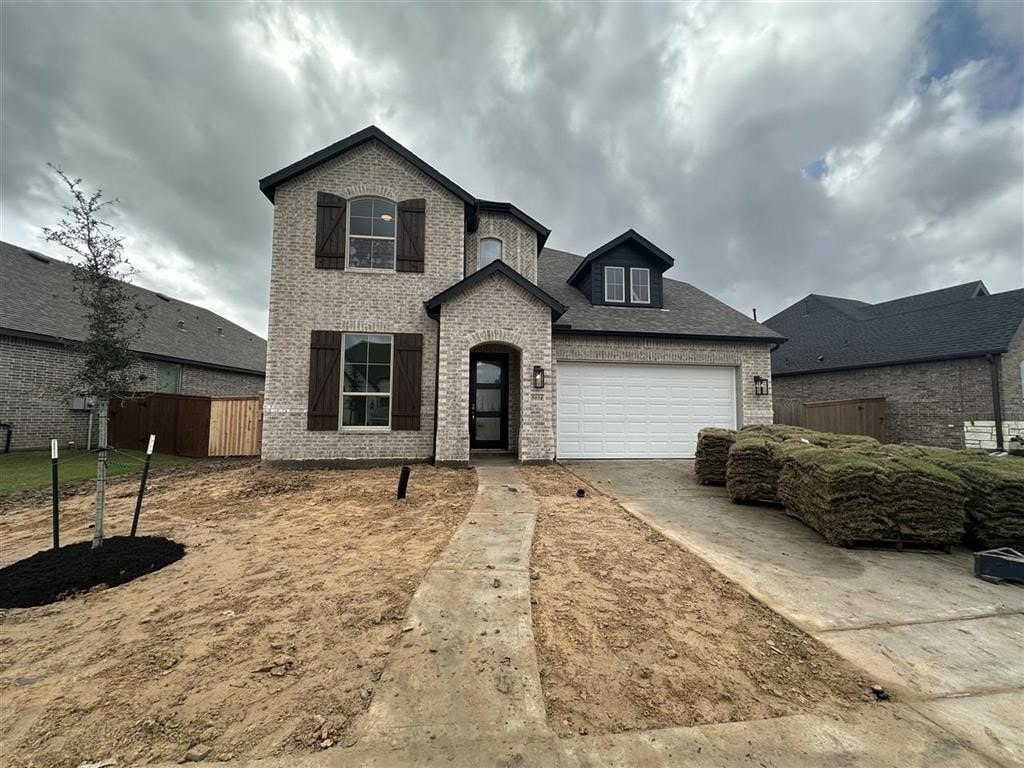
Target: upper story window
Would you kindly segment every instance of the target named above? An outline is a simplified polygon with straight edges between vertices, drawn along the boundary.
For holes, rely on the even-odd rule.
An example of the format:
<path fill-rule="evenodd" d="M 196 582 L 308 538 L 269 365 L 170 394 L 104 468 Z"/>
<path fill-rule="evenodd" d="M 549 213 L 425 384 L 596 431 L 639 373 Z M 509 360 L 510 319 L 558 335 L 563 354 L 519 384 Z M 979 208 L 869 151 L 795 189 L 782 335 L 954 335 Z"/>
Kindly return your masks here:
<path fill-rule="evenodd" d="M 369 269 L 395 270 L 396 222 L 397 212 L 395 203 L 377 198 L 360 198 L 349 201 L 348 210 L 348 268 Z"/>
<path fill-rule="evenodd" d="M 606 302 L 625 303 L 625 267 L 606 266 L 604 269 L 604 294 Z"/>
<path fill-rule="evenodd" d="M 479 249 L 478 268 L 482 268 L 495 261 L 503 259 L 503 243 L 499 238 L 481 238 L 479 245 Z"/>
<path fill-rule="evenodd" d="M 182 366 L 179 364 L 163 362 L 158 361 L 156 365 L 156 391 L 160 393 L 173 394 L 180 394 L 182 390 Z"/>
<path fill-rule="evenodd" d="M 630 268 L 630 303 L 645 304 L 651 303 L 650 288 L 650 270 L 646 268 Z"/>

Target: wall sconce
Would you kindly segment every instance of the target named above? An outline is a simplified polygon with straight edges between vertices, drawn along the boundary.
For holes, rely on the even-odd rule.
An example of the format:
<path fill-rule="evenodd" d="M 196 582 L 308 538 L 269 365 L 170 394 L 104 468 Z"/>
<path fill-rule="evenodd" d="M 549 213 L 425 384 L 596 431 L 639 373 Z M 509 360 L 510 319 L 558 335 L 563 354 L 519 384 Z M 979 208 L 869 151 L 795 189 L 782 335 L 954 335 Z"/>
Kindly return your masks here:
<path fill-rule="evenodd" d="M 759 396 L 769 394 L 769 379 L 761 376 L 754 376 L 753 380 L 754 382 L 754 394 Z"/>
<path fill-rule="evenodd" d="M 545 369 L 540 366 L 533 366 L 533 387 L 536 389 L 543 389 L 545 385 Z"/>

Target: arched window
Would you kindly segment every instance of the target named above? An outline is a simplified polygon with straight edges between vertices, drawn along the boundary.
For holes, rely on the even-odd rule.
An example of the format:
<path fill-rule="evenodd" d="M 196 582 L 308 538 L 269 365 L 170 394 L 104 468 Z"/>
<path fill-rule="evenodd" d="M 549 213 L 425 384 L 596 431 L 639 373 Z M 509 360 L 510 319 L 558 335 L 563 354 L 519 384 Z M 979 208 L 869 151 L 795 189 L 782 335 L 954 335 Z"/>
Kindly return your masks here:
<path fill-rule="evenodd" d="M 396 204 L 387 200 L 366 197 L 350 200 L 348 208 L 348 269 L 368 269 L 395 270 Z"/>
<path fill-rule="evenodd" d="M 487 237 L 480 240 L 479 247 L 479 251 L 478 268 L 482 268 L 495 261 L 503 259 L 503 244 L 500 239 Z"/>

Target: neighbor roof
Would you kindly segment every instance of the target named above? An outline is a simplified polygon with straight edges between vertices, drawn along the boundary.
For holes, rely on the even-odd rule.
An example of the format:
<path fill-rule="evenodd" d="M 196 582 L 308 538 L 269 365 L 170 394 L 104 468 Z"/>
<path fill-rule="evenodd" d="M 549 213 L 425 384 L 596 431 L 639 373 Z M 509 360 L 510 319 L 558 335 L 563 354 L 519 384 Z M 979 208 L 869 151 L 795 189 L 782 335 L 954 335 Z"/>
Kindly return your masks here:
<path fill-rule="evenodd" d="M 631 228 L 589 253 L 579 264 L 566 281 L 573 284 L 588 265 L 593 261 L 626 242 L 632 242 L 638 245 L 664 264 L 666 270 L 674 265 L 674 259 L 668 254 Z"/>
<path fill-rule="evenodd" d="M 210 367 L 249 373 L 264 374 L 266 361 L 266 343 L 264 339 L 210 311 L 131 284 L 132 297 L 151 309 L 142 333 L 132 348 L 144 356 L 176 361 L 197 363 Z M 0 281 L 4 296 L 0 304 L 0 333 L 43 340 L 82 341 L 86 336 L 84 311 L 73 289 L 73 267 L 70 263 L 0 241 Z M 184 328 L 177 327 L 179 320 L 184 322 Z"/>
<path fill-rule="evenodd" d="M 465 278 L 449 287 L 424 303 L 429 315 L 436 318 L 442 304 L 469 290 L 483 282 L 492 275 L 497 274 L 503 275 L 550 308 L 552 313 L 552 320 L 558 319 L 565 311 L 566 307 L 542 289 L 527 279 L 502 261 L 497 260 L 474 272 Z"/>
<path fill-rule="evenodd" d="M 789 337 L 788 343 L 773 353 L 773 375 L 807 373 L 980 356 L 1005 352 L 1024 319 L 1024 288 L 990 295 L 982 282 L 964 284 L 872 305 L 867 303 L 812 294 L 767 320 L 765 324 Z"/>
<path fill-rule="evenodd" d="M 663 281 L 664 309 L 592 305 L 589 299 L 566 281 L 584 261 L 583 257 L 558 250 L 544 249 L 538 263 L 538 285 L 567 308 L 554 329 L 554 333 L 643 336 L 660 335 L 671 337 L 715 340 L 781 342 L 785 340 L 784 336 L 770 329 L 687 283 L 664 277 Z"/>

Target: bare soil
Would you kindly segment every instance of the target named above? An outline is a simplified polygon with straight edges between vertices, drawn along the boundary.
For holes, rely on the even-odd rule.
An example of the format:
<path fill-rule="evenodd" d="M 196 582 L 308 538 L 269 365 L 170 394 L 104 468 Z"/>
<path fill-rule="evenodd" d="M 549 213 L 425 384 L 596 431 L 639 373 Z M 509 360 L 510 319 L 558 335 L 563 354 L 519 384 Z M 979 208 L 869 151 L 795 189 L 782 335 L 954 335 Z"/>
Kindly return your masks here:
<path fill-rule="evenodd" d="M 561 736 L 762 719 L 809 712 L 839 715 L 872 698 L 864 674 L 758 601 L 693 554 L 686 551 L 630 515 L 615 502 L 562 467 L 528 467 L 522 470 L 541 501 L 530 564 L 539 577 L 531 582 L 534 597 L 533 626 L 549 723 Z M 585 488 L 587 497 L 576 498 L 576 489 Z"/>
<path fill-rule="evenodd" d="M 208 759 L 252 758 L 308 752 L 344 743 L 354 719 L 369 705 L 388 656 L 400 633 L 404 611 L 428 566 L 446 544 L 471 504 L 477 483 L 472 472 L 416 466 L 405 502 L 393 500 L 399 469 L 299 472 L 248 467 L 177 473 L 151 478 L 139 534 L 167 536 L 186 545 L 186 556 L 166 568 L 117 587 L 97 590 L 45 607 L 0 611 L 0 764 L 46 768 L 116 757 L 119 766 L 180 759 L 189 747 L 200 742 L 213 748 Z M 49 545 L 49 501 L 28 499 L 5 502 L 0 519 L 1 564 L 24 558 Z M 63 503 L 62 542 L 90 539 L 91 495 L 84 492 Z M 113 489 L 107 535 L 124 534 L 130 525 L 136 486 Z"/>

